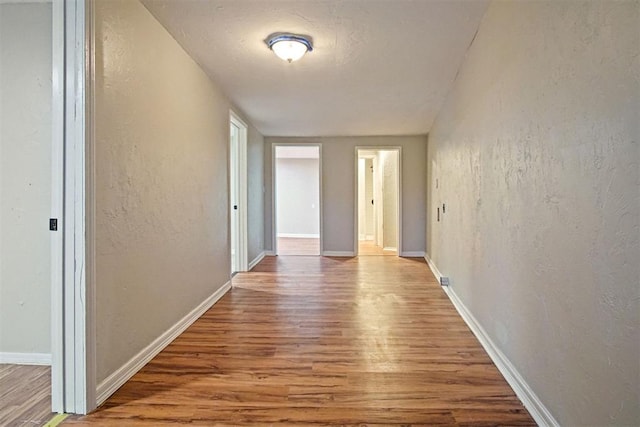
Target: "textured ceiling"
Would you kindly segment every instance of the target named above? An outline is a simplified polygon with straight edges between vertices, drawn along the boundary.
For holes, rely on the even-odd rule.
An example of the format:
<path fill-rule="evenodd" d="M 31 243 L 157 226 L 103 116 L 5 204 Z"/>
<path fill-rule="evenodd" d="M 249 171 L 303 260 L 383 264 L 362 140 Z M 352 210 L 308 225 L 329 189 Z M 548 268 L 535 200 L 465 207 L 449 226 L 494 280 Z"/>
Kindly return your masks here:
<path fill-rule="evenodd" d="M 412 0 L 142 0 L 145 6 L 219 85 L 229 98 L 248 115 L 252 123 L 266 136 L 327 136 L 424 134 L 428 132 L 452 84 L 487 6 L 485 0 Z M 298 62 L 289 64 L 277 58 L 264 43 L 265 38 L 274 32 L 291 32 L 312 36 L 315 49 Z"/>

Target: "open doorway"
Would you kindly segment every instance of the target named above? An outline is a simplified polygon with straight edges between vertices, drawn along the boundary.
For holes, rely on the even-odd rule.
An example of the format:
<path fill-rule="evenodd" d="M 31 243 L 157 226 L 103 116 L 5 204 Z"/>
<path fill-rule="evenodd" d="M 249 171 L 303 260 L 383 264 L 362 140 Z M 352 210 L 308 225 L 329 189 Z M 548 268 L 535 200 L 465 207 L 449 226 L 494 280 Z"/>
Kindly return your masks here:
<path fill-rule="evenodd" d="M 357 147 L 356 152 L 357 171 L 356 212 L 355 218 L 356 242 L 358 255 L 377 255 L 398 256 L 401 247 L 400 198 L 400 148 L 365 148 Z"/>
<path fill-rule="evenodd" d="M 59 378 L 61 369 L 57 322 L 52 326 L 58 296 L 55 292 L 56 278 L 62 274 L 61 250 L 56 250 L 59 237 L 50 231 L 50 216 L 54 211 L 55 187 L 62 182 L 62 170 L 54 167 L 54 159 L 62 153 L 61 147 L 54 146 L 53 115 L 54 44 L 53 5 L 49 2 L 0 2 L 0 161 L 0 389 L 3 395 L 0 401 L 0 425 L 44 424 L 52 417 L 52 408 L 60 408 L 52 399 L 62 399 L 60 387 L 52 387 L 52 377 Z"/>
<path fill-rule="evenodd" d="M 309 255 L 318 256 L 321 252 L 321 223 L 320 216 L 321 208 L 320 185 L 320 146 L 307 146 L 275 145 L 274 152 L 275 235 L 276 255 Z"/>
<path fill-rule="evenodd" d="M 234 113 L 230 113 L 230 160 L 229 164 L 230 178 L 230 194 L 229 198 L 230 204 L 230 230 L 231 274 L 247 270 L 247 172 L 246 160 L 247 150 L 247 125 L 238 117 Z"/>

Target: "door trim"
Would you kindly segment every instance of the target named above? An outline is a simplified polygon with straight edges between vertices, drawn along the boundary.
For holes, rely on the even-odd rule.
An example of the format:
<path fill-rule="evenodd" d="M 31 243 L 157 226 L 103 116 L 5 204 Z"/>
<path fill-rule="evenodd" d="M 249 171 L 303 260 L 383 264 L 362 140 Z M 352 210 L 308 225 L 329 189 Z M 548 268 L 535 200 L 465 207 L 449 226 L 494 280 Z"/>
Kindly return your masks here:
<path fill-rule="evenodd" d="M 96 373 L 95 346 L 94 253 L 93 128 L 94 34 L 93 0 L 54 0 L 52 11 L 52 151 L 52 217 L 59 218 L 57 232 L 52 232 L 51 320 L 52 344 L 52 411 L 85 414 L 95 409 Z"/>
<path fill-rule="evenodd" d="M 241 119 L 239 115 L 232 110 L 229 110 L 230 123 L 238 127 L 239 131 L 238 143 L 237 164 L 236 166 L 239 172 L 238 176 L 239 198 L 239 205 L 238 249 L 238 272 L 243 272 L 248 270 L 248 243 L 247 228 L 248 214 L 247 210 L 248 206 L 247 175 L 247 156 L 248 134 L 248 125 Z M 231 215 L 233 215 L 231 203 L 229 203 L 229 245 L 229 252 L 231 255 L 231 240 L 233 231 L 231 227 Z M 231 201 L 231 151 L 229 151 L 229 202 Z M 231 138 L 229 132 L 229 142 L 228 146 L 231 150 Z M 231 270 L 234 270 L 232 265 Z M 232 271 L 231 274 L 236 273 Z"/>
<path fill-rule="evenodd" d="M 402 179 L 403 175 L 402 168 L 402 146 L 384 146 L 355 146 L 354 172 L 354 201 L 355 201 L 353 222 L 354 226 L 354 253 L 357 257 L 359 248 L 358 231 L 359 224 L 358 217 L 359 202 L 358 195 L 358 166 L 359 150 L 365 150 L 378 151 L 382 150 L 389 151 L 396 151 L 398 159 L 397 178 L 397 256 L 402 255 L 402 206 L 403 202 L 402 185 Z"/>
<path fill-rule="evenodd" d="M 64 72 L 65 62 L 64 58 L 65 42 L 65 9 L 62 1 L 57 0 L 52 3 L 52 146 L 51 207 L 50 218 L 58 218 L 58 230 L 64 230 L 64 122 Z M 64 327 L 63 256 L 63 231 L 50 232 L 51 242 L 51 391 L 51 402 L 52 412 L 64 413 Z"/>

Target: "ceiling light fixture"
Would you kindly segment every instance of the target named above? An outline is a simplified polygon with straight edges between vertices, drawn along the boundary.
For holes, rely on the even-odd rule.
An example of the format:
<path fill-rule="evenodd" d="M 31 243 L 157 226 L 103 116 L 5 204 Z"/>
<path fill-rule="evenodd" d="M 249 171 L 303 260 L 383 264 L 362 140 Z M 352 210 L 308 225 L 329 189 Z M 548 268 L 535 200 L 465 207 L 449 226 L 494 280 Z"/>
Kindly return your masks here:
<path fill-rule="evenodd" d="M 286 33 L 279 33 L 268 38 L 267 44 L 272 51 L 280 58 L 290 63 L 298 60 L 303 57 L 305 53 L 313 50 L 312 44 L 309 38 L 305 36 Z"/>

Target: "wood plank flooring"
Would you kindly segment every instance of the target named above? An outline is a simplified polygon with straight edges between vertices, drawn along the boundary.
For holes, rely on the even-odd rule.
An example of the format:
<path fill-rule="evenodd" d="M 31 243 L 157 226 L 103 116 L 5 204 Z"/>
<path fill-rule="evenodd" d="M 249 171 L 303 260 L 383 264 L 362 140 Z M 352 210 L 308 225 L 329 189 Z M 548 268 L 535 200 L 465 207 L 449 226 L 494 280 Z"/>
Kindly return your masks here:
<path fill-rule="evenodd" d="M 49 366 L 31 366 L 7 364 L 0 364 L 0 426 L 12 427 L 25 426 L 42 426 L 56 414 L 51 412 L 51 371 Z"/>
<path fill-rule="evenodd" d="M 279 255 L 285 255 L 320 256 L 320 249 L 319 238 L 291 238 L 279 237 L 277 243 L 277 251 Z"/>
<path fill-rule="evenodd" d="M 461 426 L 501 425 L 536 425 L 450 303 L 423 260 L 376 256 L 345 258 L 279 256 L 265 258 L 252 272 L 235 275 L 233 289 L 92 414 L 66 421 L 71 425 L 155 426 L 182 423 L 196 425 L 438 425 Z"/>
<path fill-rule="evenodd" d="M 375 245 L 373 241 L 359 241 L 358 250 L 358 256 L 397 256 L 397 251 L 393 250 L 383 250 L 383 248 Z"/>

